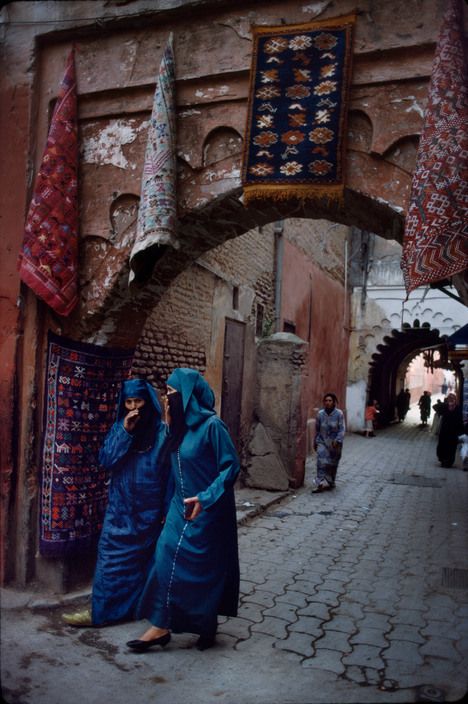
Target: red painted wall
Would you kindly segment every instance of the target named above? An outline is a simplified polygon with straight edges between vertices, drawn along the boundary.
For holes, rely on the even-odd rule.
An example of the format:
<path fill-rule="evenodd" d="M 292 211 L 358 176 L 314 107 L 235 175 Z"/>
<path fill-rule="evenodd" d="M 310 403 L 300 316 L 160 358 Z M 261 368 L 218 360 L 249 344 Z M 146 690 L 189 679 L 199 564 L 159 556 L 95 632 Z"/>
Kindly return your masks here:
<path fill-rule="evenodd" d="M 345 293 L 343 284 L 321 270 L 300 250 L 286 240 L 284 244 L 281 301 L 281 331 L 285 321 L 295 322 L 296 328 L 296 335 L 309 342 L 309 375 L 307 381 L 307 414 L 309 418 L 315 416 L 314 408 L 321 407 L 321 401 L 324 393 L 334 392 L 338 397 L 340 407 L 344 408 L 347 372 L 348 350 L 348 332 L 346 328 L 348 317 L 348 304 L 345 300 Z"/>

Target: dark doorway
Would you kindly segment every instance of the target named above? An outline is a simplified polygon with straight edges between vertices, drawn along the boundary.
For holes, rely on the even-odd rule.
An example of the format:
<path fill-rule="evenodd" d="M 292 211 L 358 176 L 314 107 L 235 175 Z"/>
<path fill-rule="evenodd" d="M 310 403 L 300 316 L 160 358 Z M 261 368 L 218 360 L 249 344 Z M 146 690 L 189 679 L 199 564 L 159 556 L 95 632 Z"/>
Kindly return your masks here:
<path fill-rule="evenodd" d="M 226 319 L 225 326 L 225 331 L 223 365 L 223 378 L 221 408 L 221 417 L 228 427 L 234 441 L 237 445 L 239 438 L 243 374 L 244 352 L 245 324 L 231 319 Z"/>

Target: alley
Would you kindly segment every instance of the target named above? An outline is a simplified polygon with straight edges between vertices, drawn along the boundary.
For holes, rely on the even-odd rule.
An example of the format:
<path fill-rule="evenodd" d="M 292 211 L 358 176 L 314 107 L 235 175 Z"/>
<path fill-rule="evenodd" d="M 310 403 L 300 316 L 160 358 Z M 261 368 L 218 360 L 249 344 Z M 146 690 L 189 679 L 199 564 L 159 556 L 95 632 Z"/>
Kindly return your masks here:
<path fill-rule="evenodd" d="M 435 439 L 427 429 L 419 429 L 413 413 L 403 425 L 394 425 L 367 439 L 355 434 L 347 435 L 335 492 L 310 494 L 313 465 L 309 466 L 305 486 L 239 527 L 242 596 L 238 619 L 222 620 L 217 647 L 201 654 L 194 646 L 196 636 L 176 634 L 166 649 L 140 655 L 128 652 L 125 642 L 141 633 L 144 624 L 127 624 L 105 629 L 76 630 L 60 623 L 62 609 L 33 608 L 35 599 L 13 595 L 4 589 L 2 628 L 2 667 L 3 695 L 8 704 L 130 704 L 134 702 L 261 704 L 288 704 L 370 702 L 457 701 L 466 693 L 468 664 L 468 514 L 466 507 L 468 476 L 459 465 L 449 470 L 440 468 L 435 456 Z"/>

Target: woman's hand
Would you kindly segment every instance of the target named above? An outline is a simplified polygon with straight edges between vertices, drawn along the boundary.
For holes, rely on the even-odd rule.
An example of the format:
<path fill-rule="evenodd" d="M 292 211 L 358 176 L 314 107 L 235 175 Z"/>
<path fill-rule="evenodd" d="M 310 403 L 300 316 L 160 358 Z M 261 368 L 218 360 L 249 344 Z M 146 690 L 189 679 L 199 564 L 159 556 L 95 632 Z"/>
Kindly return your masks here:
<path fill-rule="evenodd" d="M 197 496 L 184 499 L 185 511 L 185 519 L 191 521 L 195 520 L 202 510 L 202 506 Z"/>
<path fill-rule="evenodd" d="M 130 433 L 134 431 L 137 424 L 140 418 L 139 409 L 134 409 L 129 412 L 125 417 L 123 423 L 125 430 Z"/>

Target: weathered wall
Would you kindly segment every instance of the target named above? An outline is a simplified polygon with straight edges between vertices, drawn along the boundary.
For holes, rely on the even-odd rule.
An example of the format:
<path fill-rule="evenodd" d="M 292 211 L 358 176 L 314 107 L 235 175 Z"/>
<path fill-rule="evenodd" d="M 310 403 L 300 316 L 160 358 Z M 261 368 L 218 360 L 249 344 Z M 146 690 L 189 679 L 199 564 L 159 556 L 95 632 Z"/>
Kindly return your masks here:
<path fill-rule="evenodd" d="M 333 262 L 335 278 L 318 266 L 314 256 L 286 241 L 284 248 L 284 267 L 281 312 L 282 321 L 292 321 L 296 323 L 296 335 L 309 343 L 308 379 L 306 383 L 307 413 L 308 418 L 315 416 L 315 408 L 320 407 L 323 394 L 331 391 L 337 394 L 340 406 L 344 409 L 348 359 L 348 302 L 343 283 L 337 276 L 343 271 L 344 251 L 342 247 L 346 235 L 341 231 L 339 235 L 335 233 L 335 242 L 331 249 L 327 264 L 330 269 Z M 316 232 L 308 244 L 308 249 L 317 253 L 317 258 L 323 264 L 327 258 L 328 238 L 325 246 L 322 240 L 329 224 L 321 221 L 322 231 Z M 334 246 L 341 250 L 341 258 L 333 250 Z"/>

